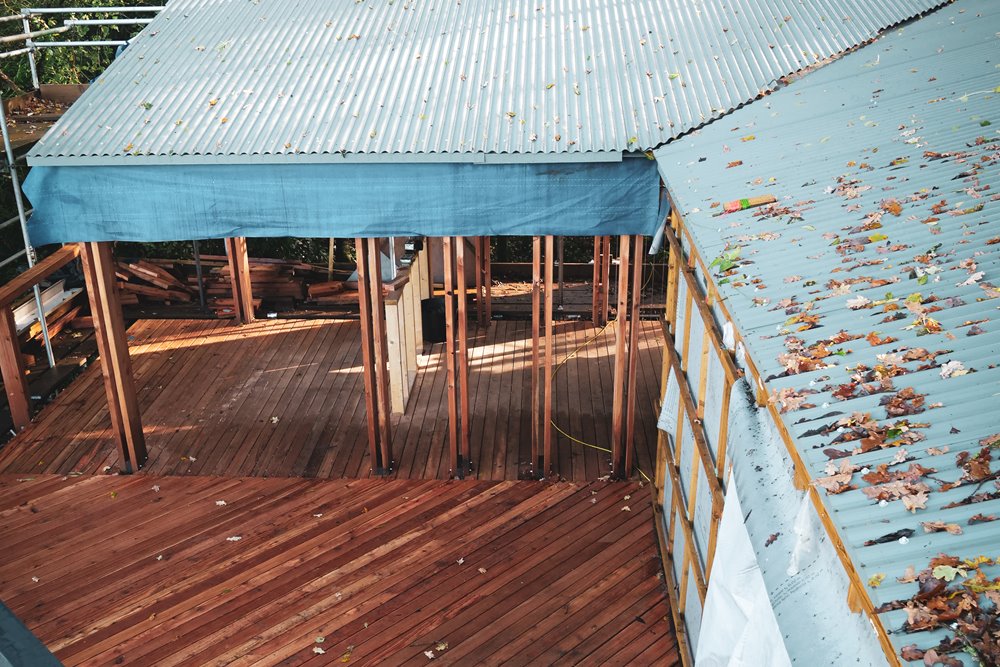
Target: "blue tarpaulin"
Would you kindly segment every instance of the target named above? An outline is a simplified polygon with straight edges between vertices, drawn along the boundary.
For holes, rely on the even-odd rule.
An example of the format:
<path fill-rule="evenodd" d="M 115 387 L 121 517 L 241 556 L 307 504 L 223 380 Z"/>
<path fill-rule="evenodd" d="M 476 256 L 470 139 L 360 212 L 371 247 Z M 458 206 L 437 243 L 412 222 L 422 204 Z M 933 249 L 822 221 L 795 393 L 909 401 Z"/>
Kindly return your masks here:
<path fill-rule="evenodd" d="M 656 162 L 631 158 L 618 162 L 554 164 L 496 164 L 442 163 L 406 164 L 170 165 L 34 167 L 23 186 L 35 209 L 28 226 L 31 240 L 35 246 L 58 242 L 101 241 L 163 241 L 233 237 L 330 237 L 557 235 L 653 234 L 663 218 Z"/>

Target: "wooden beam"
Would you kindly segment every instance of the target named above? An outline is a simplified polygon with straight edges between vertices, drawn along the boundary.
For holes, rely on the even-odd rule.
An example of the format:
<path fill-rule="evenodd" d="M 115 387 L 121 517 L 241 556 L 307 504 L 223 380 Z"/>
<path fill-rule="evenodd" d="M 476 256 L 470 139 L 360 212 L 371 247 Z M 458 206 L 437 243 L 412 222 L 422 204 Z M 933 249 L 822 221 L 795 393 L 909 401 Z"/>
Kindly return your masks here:
<path fill-rule="evenodd" d="M 226 237 L 225 244 L 230 273 L 235 314 L 239 323 L 245 324 L 252 323 L 255 319 L 249 261 L 245 237 Z"/>
<path fill-rule="evenodd" d="M 536 467 L 536 475 L 544 475 L 544 465 L 541 458 L 542 448 L 541 438 L 540 385 L 539 371 L 540 365 L 539 345 L 540 337 L 539 330 L 541 319 L 541 264 L 542 244 L 541 237 L 535 236 L 533 240 L 532 293 L 532 336 L 531 381 L 531 466 Z"/>
<path fill-rule="evenodd" d="M 84 272 L 104 379 L 113 431 L 121 454 L 123 471 L 128 473 L 141 469 L 147 459 L 147 455 L 132 372 L 123 315 L 115 285 L 114 260 L 109 242 L 86 242 L 82 248 Z"/>
<path fill-rule="evenodd" d="M 449 421 L 448 434 L 450 465 L 450 470 L 453 475 L 457 475 L 459 470 L 458 453 L 458 420 L 456 387 L 455 356 L 455 324 L 454 319 L 455 293 L 453 283 L 453 260 L 454 256 L 451 237 L 443 237 L 443 267 L 445 303 L 446 363 L 447 393 Z"/>
<path fill-rule="evenodd" d="M 627 479 L 632 474 L 634 461 L 634 439 L 635 407 L 637 400 L 635 396 L 637 363 L 639 354 L 639 334 L 640 330 L 639 319 L 642 286 L 644 238 L 640 235 L 633 236 L 634 247 L 632 251 L 632 292 L 629 325 L 628 362 L 626 397 L 626 423 L 624 447 L 625 451 L 625 462 L 624 475 Z"/>
<path fill-rule="evenodd" d="M 553 450 L 552 407 L 553 391 L 552 382 L 554 370 L 553 313 L 554 236 L 549 235 L 545 237 L 545 284 L 544 288 L 545 306 L 545 346 L 544 369 L 544 413 L 542 426 L 543 432 L 543 455 L 544 463 L 543 476 L 555 472 L 555 459 Z"/>
<path fill-rule="evenodd" d="M 458 291 L 458 321 L 457 325 L 458 357 L 457 369 L 458 368 L 460 443 L 459 477 L 463 478 L 471 470 L 470 461 L 470 429 L 468 352 L 467 299 L 467 294 L 465 270 L 465 237 L 459 236 L 455 238 L 456 268 Z"/>
<path fill-rule="evenodd" d="M 20 431 L 29 425 L 31 418 L 31 408 L 30 393 L 27 382 L 24 363 L 20 348 L 13 311 L 9 305 L 0 306 L 0 369 L 15 430 Z"/>
<path fill-rule="evenodd" d="M 380 464 L 376 472 L 383 474 L 390 474 L 394 467 L 391 442 L 391 400 L 388 375 L 388 357 L 381 260 L 381 248 L 380 239 L 370 237 L 367 241 L 368 280 L 371 297 L 371 315 L 376 391 L 380 454 Z"/>
<path fill-rule="evenodd" d="M 622 234 L 619 243 L 619 269 L 617 293 L 617 305 L 615 341 L 615 354 L 612 405 L 612 478 L 624 478 L 627 474 L 624 468 L 623 435 L 627 361 L 626 348 L 627 333 L 629 272 L 631 237 Z"/>
<path fill-rule="evenodd" d="M 370 466 L 373 473 L 377 470 L 380 456 L 378 420 L 378 410 L 375 384 L 373 338 L 371 327 L 371 295 L 368 276 L 368 246 L 365 239 L 358 237 L 355 241 L 358 278 L 358 287 L 364 386 Z"/>
<path fill-rule="evenodd" d="M 485 326 L 488 328 L 492 320 L 492 283 L 491 260 L 491 236 L 482 237 L 484 241 L 483 254 L 483 267 L 485 290 Z"/>

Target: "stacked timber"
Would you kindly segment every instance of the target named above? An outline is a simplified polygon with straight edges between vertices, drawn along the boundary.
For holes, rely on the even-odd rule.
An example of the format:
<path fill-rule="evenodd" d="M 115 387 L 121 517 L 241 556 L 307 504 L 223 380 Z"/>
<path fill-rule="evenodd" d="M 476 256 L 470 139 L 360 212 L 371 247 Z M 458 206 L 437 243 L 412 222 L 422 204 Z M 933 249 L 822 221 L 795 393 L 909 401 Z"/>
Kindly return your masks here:
<path fill-rule="evenodd" d="M 165 304 L 191 302 L 194 294 L 182 279 L 161 265 L 145 260 L 121 261 L 116 263 L 116 276 L 118 280 L 119 295 L 123 305 L 137 305 L 141 300 Z"/>
<path fill-rule="evenodd" d="M 295 308 L 302 303 L 318 305 L 342 305 L 357 301 L 356 292 L 349 292 L 351 298 L 346 298 L 341 280 L 328 281 L 326 267 L 320 267 L 304 262 L 271 258 L 249 258 L 249 264 L 254 307 L 259 309 L 263 302 L 270 309 L 282 310 Z M 230 317 L 234 315 L 232 296 L 231 272 L 226 255 L 203 255 L 199 256 L 207 305 L 220 317 Z M 180 275 L 187 290 L 196 298 L 198 293 L 198 280 L 193 260 L 152 260 L 150 262 Z"/>

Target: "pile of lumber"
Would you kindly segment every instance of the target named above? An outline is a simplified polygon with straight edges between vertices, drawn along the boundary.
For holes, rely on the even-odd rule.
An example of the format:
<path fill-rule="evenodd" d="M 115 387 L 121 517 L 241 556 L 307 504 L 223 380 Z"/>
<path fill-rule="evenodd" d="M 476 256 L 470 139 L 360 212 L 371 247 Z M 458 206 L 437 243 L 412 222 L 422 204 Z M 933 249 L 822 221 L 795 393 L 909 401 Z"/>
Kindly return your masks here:
<path fill-rule="evenodd" d="M 270 258 L 249 258 L 250 274 L 255 309 L 264 304 L 270 309 L 281 310 L 294 308 L 302 302 L 318 303 L 341 303 L 332 297 L 342 290 L 342 283 L 338 281 L 327 281 L 326 269 L 302 262 Z M 202 269 L 203 283 L 207 304 L 219 317 L 230 317 L 234 315 L 232 296 L 231 273 L 226 255 L 203 255 L 199 257 Z M 164 260 L 152 259 L 148 261 L 175 275 L 182 276 L 184 287 L 197 299 L 198 291 L 198 280 L 193 260 Z"/>
<path fill-rule="evenodd" d="M 116 262 L 116 273 L 120 297 L 123 305 L 137 305 L 141 299 L 158 303 L 169 304 L 178 302 L 185 303 L 191 302 L 197 292 L 191 290 L 184 280 L 162 266 L 146 260 L 125 261 Z"/>
<path fill-rule="evenodd" d="M 358 299 L 356 283 L 349 288 L 344 281 L 334 280 L 314 283 L 307 286 L 308 300 L 312 303 L 318 305 L 334 305 L 341 306 L 357 304 Z"/>

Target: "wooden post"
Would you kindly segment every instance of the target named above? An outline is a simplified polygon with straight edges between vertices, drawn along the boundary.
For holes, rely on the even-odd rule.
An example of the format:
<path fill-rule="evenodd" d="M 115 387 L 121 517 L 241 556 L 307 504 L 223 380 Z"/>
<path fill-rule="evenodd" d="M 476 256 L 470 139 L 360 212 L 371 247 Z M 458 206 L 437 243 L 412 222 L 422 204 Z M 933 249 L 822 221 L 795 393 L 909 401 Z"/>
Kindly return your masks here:
<path fill-rule="evenodd" d="M 599 326 L 599 315 L 600 305 L 599 300 L 601 296 L 601 286 L 600 281 L 601 277 L 602 241 L 602 237 L 594 236 L 592 284 L 592 322 L 595 326 Z"/>
<path fill-rule="evenodd" d="M 20 349 L 13 312 L 11 306 L 3 306 L 0 310 L 0 368 L 14 426 L 17 431 L 23 430 L 30 423 L 31 413 L 30 393 L 26 379 L 24 362 Z"/>
<path fill-rule="evenodd" d="M 542 250 L 541 237 L 535 235 L 533 242 L 532 293 L 532 348 L 531 371 L 531 465 L 536 467 L 536 474 L 544 475 L 544 466 L 541 457 L 542 448 L 541 435 L 540 393 L 539 370 L 539 327 L 541 319 L 541 256 Z"/>
<path fill-rule="evenodd" d="M 545 239 L 545 285 L 544 289 L 545 303 L 545 326 L 544 395 L 543 438 L 543 456 L 544 462 L 543 477 L 555 471 L 555 465 L 552 446 L 552 382 L 554 369 L 553 326 L 553 278 L 554 236 L 548 235 Z"/>
<path fill-rule="evenodd" d="M 482 237 L 473 237 L 475 276 L 476 302 L 476 320 L 477 328 L 485 328 L 485 302 L 483 290 L 483 269 L 482 246 Z"/>
<path fill-rule="evenodd" d="M 611 264 L 611 236 L 604 236 L 602 246 L 602 272 L 601 281 L 602 285 L 601 302 L 601 308 L 599 316 L 599 324 L 602 326 L 607 324 L 609 313 L 610 270 Z"/>
<path fill-rule="evenodd" d="M 627 473 L 624 469 L 623 446 L 623 424 L 626 384 L 626 349 L 628 290 L 629 280 L 630 237 L 623 234 L 620 238 L 619 253 L 619 270 L 617 295 L 618 299 L 616 321 L 616 337 L 612 411 L 612 477 L 624 478 Z"/>
<path fill-rule="evenodd" d="M 358 289 L 360 316 L 364 387 L 370 462 L 371 469 L 374 473 L 379 467 L 380 450 L 379 443 L 380 432 L 378 426 L 378 406 L 376 398 L 376 386 L 374 368 L 374 341 L 371 328 L 372 317 L 371 294 L 369 289 L 368 268 L 368 247 L 365 239 L 357 238 L 355 242 L 358 279 Z"/>
<path fill-rule="evenodd" d="M 249 262 L 245 237 L 226 237 L 225 246 L 228 258 L 231 280 L 234 309 L 238 323 L 247 324 L 255 320 Z"/>
<path fill-rule="evenodd" d="M 485 326 L 489 328 L 492 318 L 492 285 L 491 262 L 491 237 L 487 236 L 483 238 L 483 280 L 485 287 Z"/>
<path fill-rule="evenodd" d="M 370 237 L 367 241 L 368 280 L 371 297 L 371 330 L 374 346 L 375 377 L 380 450 L 381 455 L 379 468 L 376 472 L 383 474 L 390 474 L 394 467 L 391 444 L 391 401 L 388 376 L 387 334 L 384 316 L 384 302 L 381 261 L 380 239 Z"/>
<path fill-rule="evenodd" d="M 471 471 L 470 448 L 470 423 L 468 372 L 467 313 L 467 292 L 465 272 L 465 237 L 459 235 L 455 240 L 458 305 L 457 337 L 458 341 L 458 367 L 460 450 L 458 476 L 462 478 Z"/>
<path fill-rule="evenodd" d="M 634 461 L 634 440 L 636 372 L 639 350 L 639 311 L 641 299 L 643 266 L 642 260 L 643 256 L 644 240 L 641 235 L 635 235 L 632 256 L 632 294 L 629 326 L 628 367 L 626 395 L 626 426 L 624 446 L 625 450 L 625 460 L 624 477 L 629 478 L 632 473 Z"/>
<path fill-rule="evenodd" d="M 123 317 L 115 283 L 115 270 L 110 242 L 88 242 L 81 245 L 84 272 L 107 397 L 112 426 L 122 459 L 124 472 L 129 473 L 142 468 L 147 459 L 147 455 L 132 372 Z"/>
<path fill-rule="evenodd" d="M 459 470 L 458 451 L 458 422 L 456 388 L 455 357 L 455 328 L 454 315 L 455 297 L 453 283 L 453 262 L 452 241 L 451 237 L 442 237 L 443 249 L 443 268 L 445 304 L 446 358 L 448 410 L 449 418 L 448 436 L 449 444 L 450 470 L 453 475 L 457 475 Z"/>

